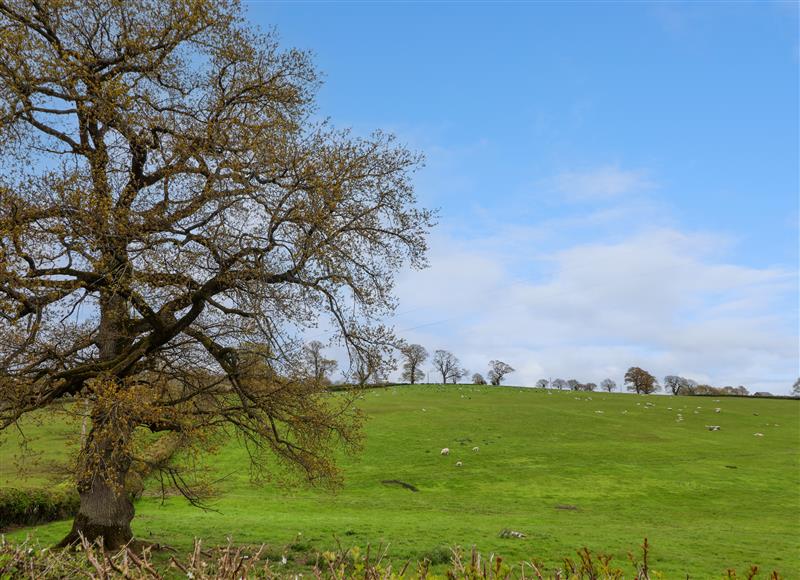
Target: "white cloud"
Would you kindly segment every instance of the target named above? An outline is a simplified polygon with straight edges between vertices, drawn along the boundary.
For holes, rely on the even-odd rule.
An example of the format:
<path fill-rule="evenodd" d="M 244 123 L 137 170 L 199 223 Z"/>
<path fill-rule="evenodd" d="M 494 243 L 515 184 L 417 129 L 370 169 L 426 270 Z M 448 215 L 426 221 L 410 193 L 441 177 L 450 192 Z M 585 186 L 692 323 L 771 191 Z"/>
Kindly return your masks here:
<path fill-rule="evenodd" d="M 641 232 L 613 242 L 595 242 L 572 245 L 543 257 L 534 248 L 542 232 L 534 229 L 528 237 L 519 232 L 504 244 L 496 237 L 465 241 L 439 234 L 432 240 L 431 269 L 402 276 L 397 288 L 401 303 L 395 325 L 401 336 L 432 349 L 451 349 L 471 371 L 485 370 L 488 359 L 504 359 L 518 369 L 511 382 L 530 385 L 542 377 L 559 377 L 598 382 L 608 376 L 620 382 L 626 368 L 639 365 L 659 376 L 681 374 L 718 385 L 745 385 L 752 389 L 786 393 L 798 372 L 797 321 L 785 313 L 794 311 L 791 305 L 797 291 L 797 273 L 780 268 L 757 268 L 728 264 L 721 256 L 729 242 L 721 237 L 662 228 Z M 529 274 L 519 280 L 519 271 Z"/>
<path fill-rule="evenodd" d="M 569 171 L 560 173 L 550 180 L 550 186 L 557 192 L 574 201 L 605 200 L 616 198 L 623 195 L 639 193 L 652 189 L 655 185 L 644 170 L 624 170 L 615 165 L 607 165 L 586 171 Z"/>

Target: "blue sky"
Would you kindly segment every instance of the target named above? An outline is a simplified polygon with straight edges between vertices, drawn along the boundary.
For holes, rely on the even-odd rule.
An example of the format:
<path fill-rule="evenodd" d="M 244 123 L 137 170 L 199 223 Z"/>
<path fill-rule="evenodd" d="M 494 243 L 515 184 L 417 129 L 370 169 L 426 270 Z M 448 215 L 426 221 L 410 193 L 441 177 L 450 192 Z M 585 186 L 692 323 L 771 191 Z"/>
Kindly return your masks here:
<path fill-rule="evenodd" d="M 379 128 L 395 132 L 403 143 L 426 154 L 426 167 L 417 175 L 417 191 L 423 205 L 440 208 L 440 224 L 431 239 L 431 267 L 423 272 L 403 272 L 397 288 L 401 303 L 394 323 L 402 335 L 431 349 L 448 347 L 473 371 L 484 371 L 489 358 L 504 358 L 519 370 L 510 381 L 529 385 L 540 377 L 620 380 L 628 365 L 644 366 L 656 374 L 679 373 L 719 385 L 732 384 L 787 393 L 798 371 L 798 67 L 800 63 L 797 4 L 759 2 L 701 3 L 331 3 L 245 2 L 249 19 L 265 28 L 275 26 L 284 45 L 310 50 L 326 79 L 318 98 L 320 113 L 360 134 Z"/>

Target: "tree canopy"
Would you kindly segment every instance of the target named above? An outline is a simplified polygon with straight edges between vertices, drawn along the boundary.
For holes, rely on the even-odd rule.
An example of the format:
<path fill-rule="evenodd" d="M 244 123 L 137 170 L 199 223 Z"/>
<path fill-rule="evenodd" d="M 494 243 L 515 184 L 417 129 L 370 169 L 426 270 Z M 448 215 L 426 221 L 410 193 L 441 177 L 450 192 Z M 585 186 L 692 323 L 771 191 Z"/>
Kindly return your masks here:
<path fill-rule="evenodd" d="M 659 387 L 657 379 L 648 372 L 638 367 L 630 367 L 625 374 L 624 379 L 628 390 L 636 392 L 638 394 L 651 394 L 657 391 Z"/>
<path fill-rule="evenodd" d="M 501 384 L 505 376 L 515 371 L 515 369 L 505 362 L 498 360 L 492 360 L 489 364 L 489 371 L 487 377 L 491 384 L 497 386 Z"/>
<path fill-rule="evenodd" d="M 433 357 L 432 362 L 435 371 L 441 376 L 442 384 L 450 383 L 457 383 L 461 378 L 467 374 L 467 370 L 461 367 L 459 359 L 451 352 L 444 350 L 436 350 Z"/>
<path fill-rule="evenodd" d="M 428 352 L 422 345 L 416 344 L 405 344 L 401 346 L 400 351 L 404 359 L 403 366 L 402 379 L 412 384 L 425 379 L 425 374 L 421 367 L 428 357 Z"/>
<path fill-rule="evenodd" d="M 26 413 L 75 396 L 90 402 L 91 429 L 80 455 L 77 474 L 81 508 L 68 542 L 81 532 L 91 539 L 102 536 L 109 548 L 129 540 L 133 507 L 119 488 L 133 459 L 134 440 L 140 429 L 175 432 L 189 445 L 205 434 L 231 430 L 244 438 L 257 467 L 270 457 L 298 467 L 310 481 L 336 481 L 333 444 L 357 445 L 359 419 L 345 397 L 332 398 L 302 371 L 302 347 L 295 332 L 328 316 L 337 339 L 356 360 L 396 344 L 390 331 L 372 322 L 393 309 L 393 274 L 404 264 L 423 267 L 432 212 L 417 207 L 410 179 L 421 159 L 381 132 L 363 139 L 314 120 L 318 76 L 306 53 L 280 49 L 274 34 L 263 34 L 245 25 L 237 3 L 220 0 L 59 1 L 0 0 L 0 413 L 0 426 L 9 427 Z"/>

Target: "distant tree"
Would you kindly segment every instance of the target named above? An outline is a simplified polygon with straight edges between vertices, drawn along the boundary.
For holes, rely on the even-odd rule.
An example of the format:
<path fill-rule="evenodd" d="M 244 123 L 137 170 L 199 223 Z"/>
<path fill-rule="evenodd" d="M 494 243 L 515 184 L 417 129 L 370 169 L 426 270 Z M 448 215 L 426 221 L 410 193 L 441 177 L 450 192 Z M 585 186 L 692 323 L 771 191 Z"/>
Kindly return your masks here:
<path fill-rule="evenodd" d="M 465 368 L 459 368 L 452 373 L 450 377 L 450 381 L 452 384 L 456 384 L 460 382 L 463 378 L 469 376 L 469 370 Z"/>
<path fill-rule="evenodd" d="M 597 386 L 594 382 L 589 382 L 582 385 L 582 390 L 590 392 L 596 390 Z"/>
<path fill-rule="evenodd" d="M 608 392 L 612 392 L 616 387 L 616 382 L 608 378 L 607 378 L 602 381 L 600 386 L 604 390 Z"/>
<path fill-rule="evenodd" d="M 566 383 L 570 390 L 577 391 L 581 390 L 582 384 L 578 381 L 574 379 L 569 379 Z"/>
<path fill-rule="evenodd" d="M 688 378 L 688 384 L 684 385 L 680 392 L 681 395 L 689 395 L 689 396 L 697 394 L 697 390 L 699 386 L 697 382 Z"/>
<path fill-rule="evenodd" d="M 428 352 L 422 345 L 416 344 L 405 344 L 400 349 L 401 355 L 404 357 L 402 379 L 410 384 L 414 384 L 418 381 L 424 379 L 425 375 L 420 366 L 428 359 Z"/>
<path fill-rule="evenodd" d="M 673 395 L 687 394 L 685 392 L 697 384 L 690 379 L 674 375 L 668 375 L 664 377 L 664 387 L 670 391 Z"/>
<path fill-rule="evenodd" d="M 634 391 L 638 394 L 651 394 L 655 392 L 659 389 L 657 379 L 652 375 L 646 371 L 638 367 L 630 367 L 624 377 L 628 391 Z"/>
<path fill-rule="evenodd" d="M 373 366 L 368 359 L 362 358 L 354 360 L 352 372 L 353 377 L 358 385 L 362 386 L 368 384 L 372 378 L 375 370 Z"/>
<path fill-rule="evenodd" d="M 395 369 L 396 365 L 394 360 L 384 357 L 375 349 L 369 349 L 357 355 L 351 366 L 351 373 L 352 377 L 358 385 L 377 384 L 382 384 L 387 382 L 389 373 Z"/>
<path fill-rule="evenodd" d="M 434 369 L 442 378 L 442 384 L 453 383 L 458 381 L 467 371 L 461 367 L 461 364 L 457 357 L 450 352 L 445 350 L 436 350 L 433 357 L 432 362 Z"/>
<path fill-rule="evenodd" d="M 504 376 L 515 371 L 515 369 L 503 361 L 497 360 L 492 360 L 489 364 L 490 368 L 488 374 L 488 378 L 491 384 L 497 386 L 501 384 Z"/>
<path fill-rule="evenodd" d="M 794 383 L 792 389 L 792 394 L 795 396 L 800 396 L 800 378 L 798 378 Z"/>
<path fill-rule="evenodd" d="M 734 389 L 734 394 L 738 396 L 747 396 L 749 395 L 749 391 L 745 386 L 741 385 Z"/>
<path fill-rule="evenodd" d="M 551 384 L 552 384 L 553 388 L 556 388 L 560 390 L 567 388 L 567 383 L 568 382 L 563 379 L 559 378 L 553 380 Z"/>
<path fill-rule="evenodd" d="M 683 377 L 675 375 L 666 375 L 663 380 L 664 387 L 666 391 L 671 392 L 671 394 L 676 395 L 680 394 L 681 386 L 682 388 Z"/>
<path fill-rule="evenodd" d="M 303 360 L 305 367 L 307 376 L 317 382 L 323 384 L 330 383 L 330 374 L 336 370 L 338 363 L 333 359 L 326 358 L 322 353 L 324 346 L 320 341 L 314 340 L 304 346 L 303 353 Z"/>
<path fill-rule="evenodd" d="M 536 384 L 536 387 L 544 389 L 548 387 L 550 383 L 547 379 L 539 379 Z"/>
<path fill-rule="evenodd" d="M 697 384 L 692 387 L 689 391 L 694 395 L 713 395 L 720 394 L 720 390 L 710 385 L 704 384 Z"/>
<path fill-rule="evenodd" d="M 476 385 L 486 385 L 487 383 L 484 377 L 480 373 L 476 373 L 472 375 L 472 383 Z"/>

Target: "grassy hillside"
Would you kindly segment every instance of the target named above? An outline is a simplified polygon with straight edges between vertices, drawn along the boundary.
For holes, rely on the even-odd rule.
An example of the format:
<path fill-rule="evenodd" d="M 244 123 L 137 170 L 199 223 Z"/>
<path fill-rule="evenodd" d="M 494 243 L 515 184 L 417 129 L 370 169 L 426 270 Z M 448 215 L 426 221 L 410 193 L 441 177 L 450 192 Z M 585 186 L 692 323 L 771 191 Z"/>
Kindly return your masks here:
<path fill-rule="evenodd" d="M 196 537 L 223 544 L 230 535 L 236 542 L 284 545 L 298 539 L 301 546 L 319 548 L 333 547 L 338 537 L 344 546 L 390 543 L 389 555 L 398 560 L 437 553 L 439 546 L 476 544 L 483 553 L 496 552 L 514 561 L 534 557 L 550 562 L 583 546 L 611 553 L 621 560 L 647 536 L 653 547 L 652 566 L 670 577 L 716 577 L 727 568 L 753 564 L 780 571 L 785 577 L 800 577 L 800 403 L 785 400 L 651 396 L 543 391 L 530 389 L 461 386 L 419 386 L 367 391 L 361 404 L 369 416 L 365 450 L 359 457 L 342 459 L 347 483 L 338 494 L 295 488 L 288 490 L 250 484 L 245 453 L 234 441 L 212 460 L 219 493 L 212 503 L 218 513 L 198 511 L 179 498 L 145 498 L 137 504 L 136 535 L 184 548 Z M 64 426 L 50 421 L 32 429 L 31 448 L 45 448 L 50 460 L 64 448 Z M 0 485 L 21 485 L 11 458 L 16 452 L 14 436 L 0 449 Z M 67 521 L 39 527 L 34 531 L 42 541 L 54 541 L 68 530 Z M 500 539 L 497 534 L 505 527 L 526 533 L 526 539 Z M 420 492 L 380 483 L 391 478 L 414 484 Z M 721 425 L 721 431 L 707 431 L 707 424 Z M 452 449 L 448 458 L 439 454 L 443 446 Z M 33 470 L 34 484 L 46 476 Z M 12 537 L 23 537 L 27 531 L 16 531 Z"/>

